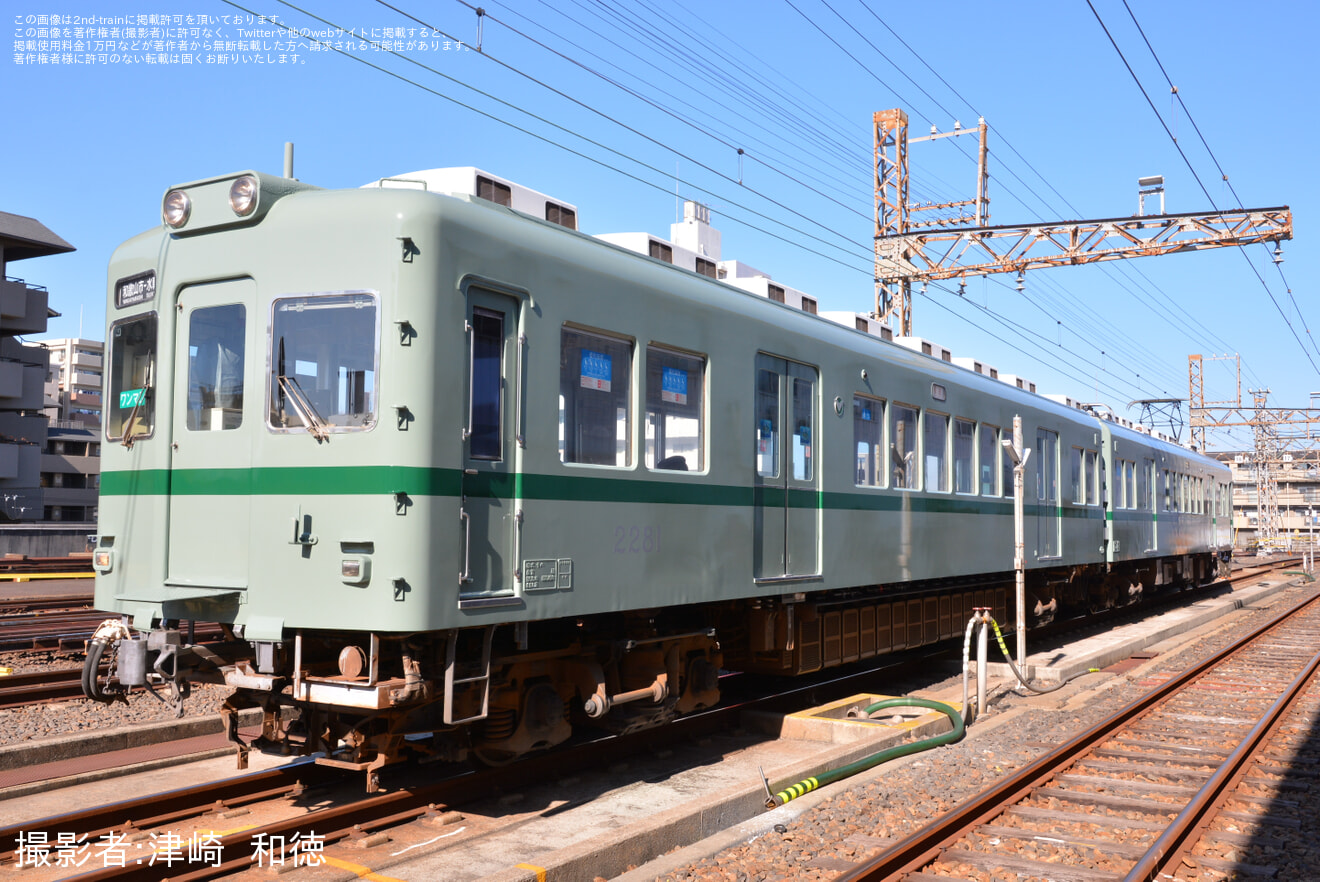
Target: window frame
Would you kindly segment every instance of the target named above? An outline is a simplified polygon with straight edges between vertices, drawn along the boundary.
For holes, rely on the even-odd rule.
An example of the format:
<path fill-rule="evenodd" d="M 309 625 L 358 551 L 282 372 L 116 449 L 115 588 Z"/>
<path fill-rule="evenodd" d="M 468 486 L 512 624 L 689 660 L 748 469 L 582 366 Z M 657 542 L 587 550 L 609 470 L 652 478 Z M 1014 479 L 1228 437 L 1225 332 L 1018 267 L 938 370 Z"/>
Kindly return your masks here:
<path fill-rule="evenodd" d="M 853 397 L 853 453 L 854 487 L 877 489 L 888 489 L 890 471 L 888 458 L 890 455 L 887 443 L 887 400 L 854 392 Z M 859 483 L 859 463 L 858 446 L 861 441 L 858 436 L 859 423 L 871 422 L 878 424 L 878 434 L 872 467 L 875 481 L 871 483 Z M 879 406 L 880 415 L 878 420 L 859 420 L 859 408 L 864 402 Z"/>
<path fill-rule="evenodd" d="M 1071 503 L 1075 505 L 1085 505 L 1087 485 L 1085 463 L 1085 449 L 1075 446 L 1070 446 L 1069 476 L 1071 495 Z"/>
<path fill-rule="evenodd" d="M 637 421 L 635 417 L 637 408 L 638 364 L 637 352 L 638 340 L 633 336 L 568 322 L 564 322 L 560 327 L 559 354 L 560 364 L 559 409 L 559 427 L 564 432 L 563 441 L 564 446 L 557 451 L 559 464 L 566 467 L 623 470 L 636 470 L 641 459 L 637 452 Z M 627 345 L 629 362 L 626 374 L 629 386 L 625 399 L 627 403 L 627 436 L 624 448 L 626 455 L 625 464 L 592 463 L 566 459 L 568 431 L 567 412 L 563 394 L 563 355 L 564 334 L 569 332 Z M 581 345 L 578 350 L 580 360 Z"/>
<path fill-rule="evenodd" d="M 922 443 L 923 474 L 926 492 L 946 494 L 951 493 L 950 464 L 950 429 L 951 415 L 946 413 L 927 410 L 922 415 L 920 432 Z M 938 472 L 938 481 L 934 482 L 930 480 L 931 465 L 929 461 L 932 457 L 929 433 L 932 425 L 942 424 L 943 428 L 943 437 L 939 452 L 935 456 Z M 943 486 L 931 486 L 936 483 Z M 930 421 L 933 416 L 936 422 Z"/>
<path fill-rule="evenodd" d="M 244 422 L 247 358 L 247 304 L 241 301 L 195 307 L 188 314 L 187 338 L 184 344 L 188 350 L 186 375 L 184 379 L 185 388 L 184 407 L 185 411 L 183 425 L 185 432 L 233 431 L 242 428 Z M 216 394 L 216 404 L 209 408 L 199 408 L 195 413 L 190 405 L 197 375 L 194 370 L 198 356 L 193 354 L 195 323 L 200 313 L 229 309 L 237 308 L 240 312 L 239 337 L 237 341 L 240 345 L 238 375 L 239 385 L 237 393 L 240 403 L 237 409 L 238 422 L 231 426 L 215 426 L 192 425 L 195 414 L 199 419 L 203 412 L 221 411 L 223 420 L 223 412 L 228 409 L 219 406 L 220 396 Z"/>
<path fill-rule="evenodd" d="M 372 289 L 353 289 L 347 290 L 288 293 L 276 296 L 270 302 L 266 332 L 266 358 L 262 383 L 264 387 L 262 420 L 268 432 L 279 435 L 290 434 L 310 434 L 309 427 L 305 425 L 289 426 L 275 426 L 272 421 L 276 363 L 275 320 L 278 304 L 287 300 L 355 296 L 360 295 L 370 297 L 373 302 L 374 317 L 373 330 L 373 406 L 370 420 L 360 425 L 337 425 L 326 420 L 324 431 L 334 434 L 372 431 L 381 422 L 381 386 L 380 379 L 382 300 L 379 291 Z"/>
<path fill-rule="evenodd" d="M 1002 475 L 1000 469 L 1000 459 L 1002 455 L 1002 450 L 999 442 L 1001 427 L 982 422 L 978 426 L 977 455 L 978 482 L 977 484 L 979 495 L 989 498 L 1002 498 Z M 987 465 L 984 461 L 983 437 L 988 429 L 990 433 L 991 461 L 988 465 L 991 470 L 991 477 L 990 492 L 985 492 L 984 483 L 980 477 Z"/>
<path fill-rule="evenodd" d="M 1100 465 L 1101 459 L 1097 450 L 1083 449 L 1083 464 L 1084 480 L 1086 484 L 1086 504 L 1092 506 L 1100 506 L 1104 502 L 1101 496 Z"/>
<path fill-rule="evenodd" d="M 964 417 L 953 417 L 950 438 L 951 455 L 950 459 L 951 475 L 950 480 L 951 490 L 955 495 L 970 496 L 979 495 L 978 472 L 976 461 L 978 449 L 977 422 Z M 959 442 L 959 427 L 963 425 L 969 426 L 967 467 L 966 472 L 970 489 L 961 491 L 958 486 Z"/>
<path fill-rule="evenodd" d="M 900 411 L 910 411 L 913 415 L 912 423 L 913 428 L 910 448 L 912 469 L 904 468 L 904 481 L 891 480 L 889 484 L 893 489 L 918 493 L 923 488 L 921 437 L 924 431 L 922 424 L 923 409 L 918 406 L 893 401 L 889 407 L 890 415 L 886 427 L 888 431 L 886 448 L 889 458 L 885 467 L 892 471 L 897 471 L 894 461 L 898 434 L 896 422 Z"/>
<path fill-rule="evenodd" d="M 696 387 L 701 398 L 697 408 L 698 433 L 697 438 L 698 464 L 696 468 L 680 469 L 664 469 L 647 462 L 652 442 L 646 436 L 647 423 L 643 424 L 640 434 L 642 446 L 640 462 L 647 471 L 674 474 L 686 474 L 701 475 L 709 473 L 708 429 L 709 425 L 709 357 L 704 354 L 652 341 L 644 347 L 642 370 L 646 373 L 641 393 L 645 395 L 642 408 L 644 420 L 649 421 L 652 414 L 651 407 L 649 362 L 652 353 L 662 356 L 676 357 L 697 361 L 700 367 Z M 664 365 L 660 365 L 661 371 L 661 398 L 663 402 L 663 375 Z M 669 458 L 665 457 L 656 463 Z"/>
<path fill-rule="evenodd" d="M 108 404 L 111 414 L 103 414 L 107 441 L 121 442 L 125 434 L 122 416 L 120 422 L 120 433 L 112 436 L 110 415 L 121 410 L 131 413 L 132 408 L 120 408 L 117 403 L 118 397 L 124 391 L 121 387 L 116 393 L 115 384 L 120 374 L 115 369 L 115 359 L 118 354 L 118 348 L 114 343 L 114 333 L 116 328 L 149 318 L 155 325 L 151 353 L 150 377 L 148 383 L 151 394 L 146 396 L 146 407 L 150 431 L 132 436 L 133 443 L 153 438 L 156 426 L 156 386 L 160 373 L 160 346 L 161 324 L 159 315 L 156 309 L 119 318 L 111 324 L 107 346 L 111 349 L 106 355 L 106 362 L 110 367 L 110 376 L 106 381 L 109 393 Z"/>

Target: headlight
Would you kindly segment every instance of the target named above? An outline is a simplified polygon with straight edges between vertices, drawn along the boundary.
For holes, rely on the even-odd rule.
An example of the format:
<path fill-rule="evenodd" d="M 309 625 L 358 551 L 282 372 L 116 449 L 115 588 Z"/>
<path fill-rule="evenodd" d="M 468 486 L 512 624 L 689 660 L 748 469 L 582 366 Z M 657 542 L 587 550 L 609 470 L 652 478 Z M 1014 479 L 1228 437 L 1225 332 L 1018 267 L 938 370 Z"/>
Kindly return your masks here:
<path fill-rule="evenodd" d="M 181 190 L 173 190 L 168 192 L 163 202 L 162 215 L 166 224 L 172 228 L 177 229 L 186 223 L 190 215 L 191 201 L 187 193 Z"/>
<path fill-rule="evenodd" d="M 244 217 L 250 214 L 256 206 L 259 192 L 257 179 L 250 175 L 245 175 L 236 179 L 231 186 L 229 193 L 229 204 L 236 215 Z"/>

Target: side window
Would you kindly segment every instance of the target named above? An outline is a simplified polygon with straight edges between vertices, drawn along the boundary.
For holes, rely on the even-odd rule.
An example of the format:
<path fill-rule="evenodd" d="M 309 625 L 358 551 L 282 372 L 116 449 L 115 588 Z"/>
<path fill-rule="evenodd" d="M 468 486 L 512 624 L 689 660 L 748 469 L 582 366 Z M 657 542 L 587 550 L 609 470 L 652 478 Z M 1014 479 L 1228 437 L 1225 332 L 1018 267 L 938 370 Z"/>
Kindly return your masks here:
<path fill-rule="evenodd" d="M 1170 472 L 1166 468 L 1163 472 L 1163 485 L 1164 495 L 1163 510 L 1167 511 L 1171 510 L 1171 505 Z"/>
<path fill-rule="evenodd" d="M 927 410 L 924 427 L 924 443 L 927 490 L 935 492 L 949 492 L 948 459 L 948 439 L 949 419 L 948 415 L 933 413 Z"/>
<path fill-rule="evenodd" d="M 757 399 L 756 403 L 757 423 L 757 474 L 763 477 L 777 477 L 779 473 L 778 469 L 779 407 L 779 374 L 771 370 L 759 369 L 757 373 Z"/>
<path fill-rule="evenodd" d="M 1126 489 L 1126 484 L 1124 480 L 1124 461 L 1117 459 L 1114 460 L 1113 501 L 1114 509 L 1123 509 L 1128 507 L 1125 491 Z"/>
<path fill-rule="evenodd" d="M 891 456 L 890 467 L 894 476 L 892 486 L 899 489 L 920 489 L 919 465 L 917 458 L 917 427 L 918 409 L 896 404 L 891 408 L 892 418 L 890 425 L 890 446 Z"/>
<path fill-rule="evenodd" d="M 469 450 L 471 458 L 494 461 L 502 459 L 503 369 L 504 313 L 475 306 L 472 311 L 471 332 L 471 379 L 469 425 Z"/>
<path fill-rule="evenodd" d="M 978 455 L 979 455 L 980 494 L 986 496 L 998 496 L 996 481 L 999 471 L 996 466 L 999 453 L 998 435 L 999 431 L 997 427 L 982 423 L 980 427 Z"/>
<path fill-rule="evenodd" d="M 1096 451 L 1086 450 L 1084 460 L 1084 479 L 1086 486 L 1086 504 L 1091 505 L 1100 505 L 1099 492 L 1098 459 Z"/>
<path fill-rule="evenodd" d="M 700 471 L 704 468 L 703 401 L 705 358 L 648 346 L 646 353 L 646 466 L 653 470 Z"/>
<path fill-rule="evenodd" d="M 886 471 L 883 456 L 884 401 L 854 395 L 854 426 L 856 486 L 884 487 Z"/>
<path fill-rule="evenodd" d="M 565 327 L 561 334 L 560 420 L 561 427 L 560 462 L 622 467 L 631 466 L 631 396 L 630 392 L 632 345 L 630 341 Z"/>
<path fill-rule="evenodd" d="M 969 495 L 976 493 L 973 458 L 974 450 L 975 422 L 958 418 L 954 424 L 953 455 L 953 488 L 956 493 Z"/>
<path fill-rule="evenodd" d="M 809 481 L 813 480 L 813 438 L 814 382 L 810 379 L 799 377 L 792 377 L 792 409 L 793 431 L 792 452 L 793 476 L 794 480 Z"/>
<path fill-rule="evenodd" d="M 1138 503 L 1136 481 L 1136 464 L 1130 460 L 1125 463 L 1125 474 L 1127 489 L 1127 496 L 1128 508 L 1135 509 L 1138 507 Z"/>
<path fill-rule="evenodd" d="M 157 333 L 157 316 L 153 313 L 116 322 L 111 329 L 109 399 L 107 403 L 106 430 L 108 440 L 116 440 L 127 435 L 130 439 L 151 436 L 154 424 L 154 392 Z"/>
<path fill-rule="evenodd" d="M 1071 501 L 1077 504 L 1083 504 L 1085 500 L 1086 485 L 1083 464 L 1083 450 L 1073 447 L 1070 452 L 1069 483 Z"/>
<path fill-rule="evenodd" d="M 1002 496 L 1010 498 L 1014 497 L 1014 467 L 1011 457 L 1006 454 L 1001 445 L 1000 452 L 1001 490 Z M 1005 428 L 1001 434 L 1004 439 L 1012 440 L 1012 430 Z M 1026 492 L 1025 475 L 1024 471 L 1024 493 Z"/>
<path fill-rule="evenodd" d="M 1058 482 L 1058 433 L 1043 429 L 1037 429 L 1037 475 L 1038 501 L 1054 504 L 1059 501 Z"/>
<path fill-rule="evenodd" d="M 186 428 L 193 431 L 220 431 L 238 428 L 242 422 L 245 352 L 245 308 L 241 303 L 195 309 L 190 315 L 188 343 L 188 374 Z"/>

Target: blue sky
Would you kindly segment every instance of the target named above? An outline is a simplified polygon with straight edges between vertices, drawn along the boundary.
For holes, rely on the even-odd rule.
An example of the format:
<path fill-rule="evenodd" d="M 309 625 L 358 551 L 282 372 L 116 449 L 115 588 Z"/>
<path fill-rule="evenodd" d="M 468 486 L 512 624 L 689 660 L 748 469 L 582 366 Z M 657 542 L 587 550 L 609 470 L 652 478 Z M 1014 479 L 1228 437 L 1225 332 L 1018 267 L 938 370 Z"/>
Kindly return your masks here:
<path fill-rule="evenodd" d="M 478 16 L 467 4 L 309 0 L 298 9 L 272 0 L 244 0 L 242 8 L 320 33 L 333 26 L 403 42 L 401 57 L 355 43 L 351 57 L 310 45 L 221 1 L 9 3 L 4 20 L 12 35 L 4 60 L 7 134 L 0 210 L 36 217 L 79 251 L 10 265 L 8 273 L 52 290 L 51 336 L 103 336 L 106 262 L 117 243 L 158 223 L 160 198 L 170 185 L 247 168 L 280 173 L 284 141 L 296 143 L 296 177 L 323 187 L 347 187 L 422 168 L 472 164 L 577 205 L 584 232 L 669 231 L 678 194 L 710 203 L 726 257 L 742 260 L 819 299 L 822 311 L 872 309 L 872 111 L 902 106 L 916 134 L 985 117 L 990 126 L 992 223 L 1009 224 L 1133 214 L 1140 176 L 1163 174 L 1169 212 L 1290 205 L 1296 224 L 1280 273 L 1266 248 L 1230 249 L 1028 273 L 1023 294 L 1006 275 L 970 280 L 962 302 L 946 282 L 915 298 L 914 333 L 1036 381 L 1040 390 L 1106 402 L 1133 419 L 1128 400 L 1187 395 L 1187 354 L 1242 354 L 1243 389 L 1269 387 L 1273 405 L 1304 406 L 1320 384 L 1320 350 L 1308 330 L 1318 258 L 1306 242 L 1320 203 L 1313 163 L 1316 108 L 1311 40 L 1320 14 L 1312 3 L 1280 3 L 1252 16 L 1232 2 L 1127 2 L 1187 107 L 1178 106 L 1123 0 L 1091 1 L 1192 165 L 1189 169 L 1085 0 L 1000 4 L 961 2 L 867 5 L 855 0 L 540 2 L 484 3 L 480 53 L 443 40 L 478 41 Z M 972 138 L 913 145 L 912 196 L 940 201 L 971 196 L 976 182 Z M 50 64 L 37 16 L 68 16 L 60 31 L 88 27 L 81 17 L 116 18 L 126 50 L 102 46 L 100 33 L 60 34 L 83 44 L 57 57 L 107 54 L 105 64 Z M 112 63 L 108 56 L 183 55 L 172 47 L 134 47 L 139 16 L 184 16 L 145 40 L 187 38 L 194 63 Z M 1227 362 L 1208 362 L 1206 397 L 1225 400 L 1236 391 Z M 207 39 L 235 44 L 260 30 L 261 47 L 207 48 Z"/>

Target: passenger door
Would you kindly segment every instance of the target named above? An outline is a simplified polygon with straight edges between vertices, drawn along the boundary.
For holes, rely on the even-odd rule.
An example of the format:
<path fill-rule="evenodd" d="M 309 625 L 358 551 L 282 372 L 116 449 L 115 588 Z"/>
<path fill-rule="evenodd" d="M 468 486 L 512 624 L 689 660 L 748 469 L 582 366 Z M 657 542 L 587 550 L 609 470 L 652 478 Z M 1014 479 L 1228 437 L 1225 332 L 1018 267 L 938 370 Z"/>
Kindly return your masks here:
<path fill-rule="evenodd" d="M 754 525 L 754 577 L 759 580 L 788 579 L 819 575 L 819 473 L 815 432 L 817 408 L 818 372 L 814 367 L 759 353 L 756 362 Z"/>
<path fill-rule="evenodd" d="M 255 284 L 250 278 L 185 287 L 179 294 L 175 352 L 168 551 L 168 583 L 173 585 L 242 589 L 248 586 L 248 556 L 252 453 L 251 433 L 260 422 L 259 414 L 244 406 L 250 317 L 246 304 L 255 302 Z"/>
<path fill-rule="evenodd" d="M 516 448 L 518 443 L 519 373 L 521 366 L 518 320 L 519 303 L 516 298 L 473 287 L 467 293 L 468 358 L 466 415 L 463 432 L 464 455 L 459 520 L 461 549 L 460 600 L 514 595 L 517 547 Z"/>

